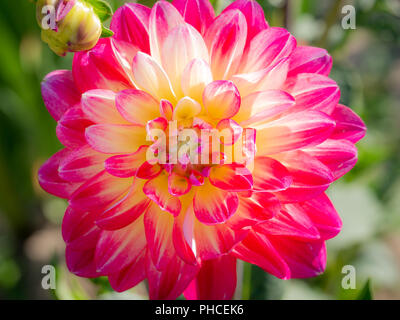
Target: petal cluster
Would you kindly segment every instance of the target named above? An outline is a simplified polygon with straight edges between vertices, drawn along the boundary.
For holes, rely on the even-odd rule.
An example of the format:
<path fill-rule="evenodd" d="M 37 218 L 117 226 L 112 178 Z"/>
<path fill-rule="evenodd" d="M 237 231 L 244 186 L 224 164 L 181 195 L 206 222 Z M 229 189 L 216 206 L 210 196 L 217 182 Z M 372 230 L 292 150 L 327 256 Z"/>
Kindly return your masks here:
<path fill-rule="evenodd" d="M 354 144 L 364 136 L 366 128 L 362 121 L 350 108 L 339 104 L 340 89 L 329 76 L 332 60 L 324 49 L 298 45 L 295 39 L 287 30 L 268 26 L 260 5 L 251 0 L 236 0 L 216 18 L 209 0 L 174 0 L 172 4 L 161 0 L 151 9 L 136 3 L 126 4 L 116 12 L 111 23 L 114 37 L 100 40 L 93 49 L 75 54 L 71 71 L 61 70 L 50 73 L 42 84 L 44 103 L 58 124 L 56 133 L 64 148 L 49 159 L 39 170 L 39 181 L 43 189 L 70 202 L 62 226 L 66 248 L 66 259 L 69 270 L 82 277 L 108 276 L 111 286 L 118 291 L 125 291 L 147 278 L 151 299 L 174 299 L 183 293 L 189 299 L 231 299 L 236 286 L 236 260 L 240 259 L 253 264 L 282 279 L 312 277 L 324 271 L 326 260 L 325 241 L 337 235 L 341 227 L 340 217 L 325 193 L 330 184 L 348 172 L 357 162 L 357 151 Z M 209 149 L 209 140 L 201 136 L 203 132 L 220 132 L 228 130 L 229 136 L 217 137 L 218 150 Z M 177 133 L 184 134 L 194 132 L 194 140 L 175 139 Z M 148 157 L 154 153 L 161 162 Z M 195 150 L 196 159 L 188 150 Z"/>

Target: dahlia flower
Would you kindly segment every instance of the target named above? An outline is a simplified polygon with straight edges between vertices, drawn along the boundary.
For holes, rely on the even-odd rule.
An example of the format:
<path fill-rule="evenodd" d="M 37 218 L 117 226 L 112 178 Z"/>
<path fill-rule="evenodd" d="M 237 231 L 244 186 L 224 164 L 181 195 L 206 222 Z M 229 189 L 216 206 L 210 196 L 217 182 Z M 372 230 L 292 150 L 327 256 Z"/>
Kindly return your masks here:
<path fill-rule="evenodd" d="M 91 49 L 96 45 L 102 33 L 102 24 L 100 19 L 96 14 L 92 6 L 86 2 L 81 0 L 38 0 L 36 7 L 36 18 L 38 23 L 42 30 L 41 33 L 42 40 L 47 43 L 52 51 L 63 57 L 69 51 L 73 52 Z"/>
<path fill-rule="evenodd" d="M 81 277 L 107 276 L 115 291 L 125 291 L 147 278 L 150 299 L 174 299 L 183 293 L 187 299 L 231 299 L 235 290 L 237 259 L 252 263 L 281 279 L 313 277 L 323 272 L 326 264 L 325 241 L 337 235 L 342 221 L 325 193 L 330 184 L 348 172 L 357 162 L 357 151 L 354 144 L 366 134 L 363 122 L 351 109 L 339 103 L 340 91 L 336 83 L 328 77 L 333 60 L 324 49 L 298 45 L 295 39 L 286 29 L 268 26 L 262 8 L 253 0 L 239 0 L 231 4 L 216 18 L 209 0 L 175 0 L 172 4 L 164 1 L 157 2 L 152 9 L 133 3 L 124 5 L 114 14 L 111 24 L 114 37 L 100 40 L 92 50 L 75 54 L 71 71 L 61 70 L 50 73 L 42 84 L 43 99 L 48 110 L 57 122 L 56 134 L 65 147 L 44 163 L 39 172 L 39 182 L 47 192 L 69 200 L 61 231 L 66 244 L 66 262 L 70 271 Z M 231 134 L 218 135 L 222 130 Z M 204 139 L 203 132 L 212 134 Z"/>

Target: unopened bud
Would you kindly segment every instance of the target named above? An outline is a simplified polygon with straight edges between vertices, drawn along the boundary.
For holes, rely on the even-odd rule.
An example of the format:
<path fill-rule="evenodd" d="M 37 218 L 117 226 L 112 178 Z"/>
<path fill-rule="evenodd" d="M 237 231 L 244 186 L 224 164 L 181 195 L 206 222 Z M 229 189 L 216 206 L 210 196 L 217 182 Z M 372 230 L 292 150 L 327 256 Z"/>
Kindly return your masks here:
<path fill-rule="evenodd" d="M 48 44 L 51 49 L 58 55 L 63 56 L 68 52 L 73 52 L 89 50 L 95 46 L 101 36 L 102 30 L 102 24 L 99 18 L 94 11 L 91 5 L 81 0 L 37 0 L 36 15 L 38 23 L 42 30 L 41 34 L 42 40 Z"/>

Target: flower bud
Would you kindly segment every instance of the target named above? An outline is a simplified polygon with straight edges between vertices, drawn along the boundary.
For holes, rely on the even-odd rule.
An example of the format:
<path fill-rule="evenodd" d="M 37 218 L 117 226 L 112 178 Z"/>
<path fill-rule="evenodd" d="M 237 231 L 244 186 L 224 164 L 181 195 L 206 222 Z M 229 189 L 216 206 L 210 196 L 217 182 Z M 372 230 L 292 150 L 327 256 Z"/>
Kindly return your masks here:
<path fill-rule="evenodd" d="M 42 40 L 48 44 L 50 48 L 58 55 L 63 56 L 68 52 L 73 52 L 89 50 L 95 46 L 101 36 L 102 30 L 102 23 L 90 5 L 80 0 L 37 0 L 36 14 L 37 20 L 42 30 L 41 34 Z"/>

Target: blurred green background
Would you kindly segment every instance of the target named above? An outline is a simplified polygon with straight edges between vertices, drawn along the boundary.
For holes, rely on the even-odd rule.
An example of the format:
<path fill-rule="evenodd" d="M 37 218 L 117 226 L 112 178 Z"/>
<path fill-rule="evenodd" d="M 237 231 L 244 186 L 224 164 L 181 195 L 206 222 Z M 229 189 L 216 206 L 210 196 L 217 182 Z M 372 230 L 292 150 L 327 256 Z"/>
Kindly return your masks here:
<path fill-rule="evenodd" d="M 328 265 L 325 274 L 312 279 L 282 281 L 266 274 L 255 266 L 240 265 L 239 283 L 236 298 L 253 299 L 355 299 L 368 297 L 361 292 L 369 278 L 374 299 L 400 299 L 400 55 L 400 0 L 260 0 L 270 25 L 287 27 L 297 38 L 300 43 L 325 47 L 334 58 L 332 76 L 340 85 L 342 92 L 341 103 L 348 105 L 362 117 L 368 128 L 367 136 L 359 144 L 359 162 L 353 170 L 330 188 L 328 192 L 344 222 L 343 230 L 336 238 L 328 242 Z M 42 162 L 62 147 L 55 136 L 55 123 L 44 107 L 40 93 L 40 83 L 46 74 L 56 69 L 71 69 L 72 54 L 62 58 L 55 56 L 40 39 L 40 30 L 36 23 L 34 3 L 27 0 L 0 1 L 0 299 L 147 299 L 146 287 L 142 285 L 121 294 L 113 293 L 105 279 L 89 280 L 75 277 L 66 270 L 64 262 L 64 248 L 60 226 L 66 205 L 65 201 L 48 195 L 38 187 L 36 173 Z M 57 272 L 57 290 L 44 290 L 41 285 L 42 267 L 47 264 L 55 265 Z M 351 3 L 356 9 L 356 30 L 345 30 L 341 27 L 342 7 Z M 343 289 L 341 283 L 344 276 L 342 269 L 346 264 L 356 267 L 356 289 Z M 218 13 L 228 4 L 229 0 L 213 0 Z M 110 1 L 115 9 L 127 1 Z M 152 5 L 153 1 L 145 0 L 145 4 Z"/>

